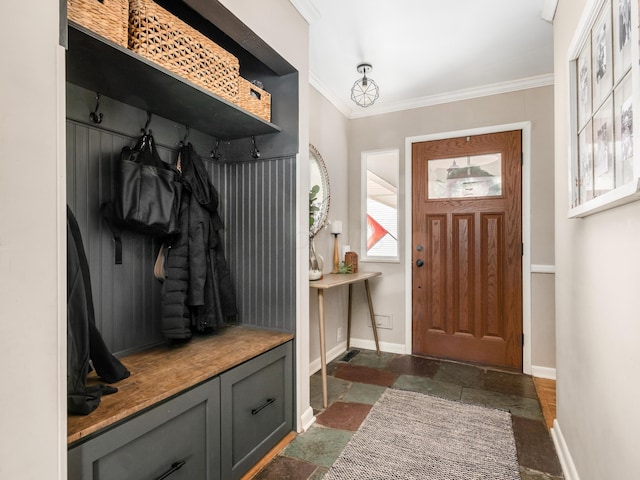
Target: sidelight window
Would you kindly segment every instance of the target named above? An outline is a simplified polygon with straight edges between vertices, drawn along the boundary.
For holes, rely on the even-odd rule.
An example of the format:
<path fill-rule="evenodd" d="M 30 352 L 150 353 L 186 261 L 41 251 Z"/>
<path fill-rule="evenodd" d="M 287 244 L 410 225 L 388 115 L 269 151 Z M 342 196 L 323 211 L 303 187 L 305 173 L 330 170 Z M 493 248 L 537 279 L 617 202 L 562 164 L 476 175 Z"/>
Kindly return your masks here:
<path fill-rule="evenodd" d="M 395 262 L 399 260 L 398 241 L 398 195 L 399 173 L 399 150 L 383 150 L 381 151 L 363 152 L 362 157 L 363 193 L 363 241 L 362 250 L 365 254 L 362 260 Z"/>

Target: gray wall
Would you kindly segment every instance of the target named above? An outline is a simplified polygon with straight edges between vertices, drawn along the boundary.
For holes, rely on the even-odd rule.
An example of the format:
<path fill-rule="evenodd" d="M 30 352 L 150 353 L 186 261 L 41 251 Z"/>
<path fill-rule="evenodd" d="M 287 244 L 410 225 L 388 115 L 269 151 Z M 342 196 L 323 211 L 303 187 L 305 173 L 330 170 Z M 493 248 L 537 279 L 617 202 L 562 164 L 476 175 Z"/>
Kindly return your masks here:
<path fill-rule="evenodd" d="M 123 232 L 123 263 L 115 266 L 112 234 L 99 212 L 102 203 L 111 199 L 113 194 L 113 176 L 122 147 L 134 144 L 140 129 L 146 121 L 146 112 L 102 96 L 100 110 L 104 115 L 102 124 L 91 124 L 88 113 L 95 107 L 95 93 L 67 83 L 67 200 L 79 223 L 90 267 L 97 324 L 107 344 L 115 353 L 122 354 L 164 341 L 159 329 L 161 285 L 153 276 L 153 266 L 161 243 L 149 237 L 130 232 Z M 225 224 L 223 234 L 226 257 L 230 267 L 238 301 L 240 324 L 295 332 L 294 234 L 295 226 L 295 157 L 288 157 L 254 161 L 249 154 L 224 154 L 224 163 L 211 160 L 208 155 L 215 144 L 214 138 L 197 131 L 190 131 L 187 141 L 192 142 L 197 153 L 202 157 L 212 182 L 220 196 L 219 212 Z M 149 127 L 153 132 L 162 160 L 175 164 L 180 141 L 185 137 L 186 127 L 153 115 Z M 255 139 L 259 147 L 260 137 Z"/>

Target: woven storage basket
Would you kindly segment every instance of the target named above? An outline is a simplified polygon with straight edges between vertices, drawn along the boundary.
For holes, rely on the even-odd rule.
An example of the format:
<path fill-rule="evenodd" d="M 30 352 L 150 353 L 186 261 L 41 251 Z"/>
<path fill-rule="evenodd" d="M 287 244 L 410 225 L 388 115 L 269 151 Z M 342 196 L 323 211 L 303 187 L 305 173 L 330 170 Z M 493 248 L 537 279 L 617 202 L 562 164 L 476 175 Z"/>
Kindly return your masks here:
<path fill-rule="evenodd" d="M 82 26 L 123 47 L 127 48 L 128 8 L 128 0 L 67 0 L 67 15 L 69 19 Z"/>
<path fill-rule="evenodd" d="M 205 36 L 150 0 L 129 0 L 129 31 L 128 46 L 130 50 L 146 58 L 203 88 L 231 102 L 236 100 L 238 93 L 239 63 L 237 58 L 229 53 Z"/>
<path fill-rule="evenodd" d="M 260 117 L 269 122 L 271 119 L 271 95 L 267 92 L 241 77 L 238 80 L 238 96 L 236 104 L 242 108 Z"/>

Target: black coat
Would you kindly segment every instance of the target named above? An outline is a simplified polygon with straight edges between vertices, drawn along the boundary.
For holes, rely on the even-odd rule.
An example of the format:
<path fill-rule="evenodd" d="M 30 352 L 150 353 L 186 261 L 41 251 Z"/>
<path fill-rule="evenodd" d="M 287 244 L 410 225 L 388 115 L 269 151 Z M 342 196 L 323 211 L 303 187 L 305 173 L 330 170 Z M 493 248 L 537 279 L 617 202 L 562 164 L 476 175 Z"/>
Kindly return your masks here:
<path fill-rule="evenodd" d="M 111 354 L 96 326 L 89 269 L 78 224 L 71 210 L 67 206 L 67 399 L 69 413 L 87 414 L 98 407 L 103 393 L 113 393 L 117 390 L 100 386 L 88 388 L 85 384 L 90 367 L 89 360 L 91 360 L 98 375 L 109 384 L 129 377 L 130 373 L 118 359 Z"/>
<path fill-rule="evenodd" d="M 171 240 L 165 250 L 165 276 L 162 292 L 162 334 L 169 339 L 183 340 L 191 337 L 192 331 L 203 332 L 215 331 L 230 322 L 234 322 L 237 312 L 235 293 L 231 281 L 229 268 L 224 256 L 223 246 L 219 232 L 224 226 L 218 214 L 218 194 L 209 179 L 203 163 L 190 144 L 180 149 L 179 160 L 183 189 L 179 213 L 180 233 Z"/>

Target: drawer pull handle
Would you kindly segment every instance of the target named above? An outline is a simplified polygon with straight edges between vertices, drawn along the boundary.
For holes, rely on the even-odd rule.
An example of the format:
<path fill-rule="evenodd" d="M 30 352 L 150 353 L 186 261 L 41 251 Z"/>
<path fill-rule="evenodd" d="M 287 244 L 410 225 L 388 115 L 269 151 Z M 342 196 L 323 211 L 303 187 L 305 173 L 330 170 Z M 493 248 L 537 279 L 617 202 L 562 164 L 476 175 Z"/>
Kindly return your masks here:
<path fill-rule="evenodd" d="M 274 398 L 268 398 L 264 404 L 256 408 L 251 410 L 252 415 L 256 415 L 258 413 L 263 409 L 270 405 L 270 404 L 274 403 L 276 399 Z"/>
<path fill-rule="evenodd" d="M 178 461 L 173 463 L 168 471 L 156 479 L 159 480 L 163 480 L 167 478 L 181 468 L 186 464 L 186 460 L 181 460 L 183 461 Z"/>

